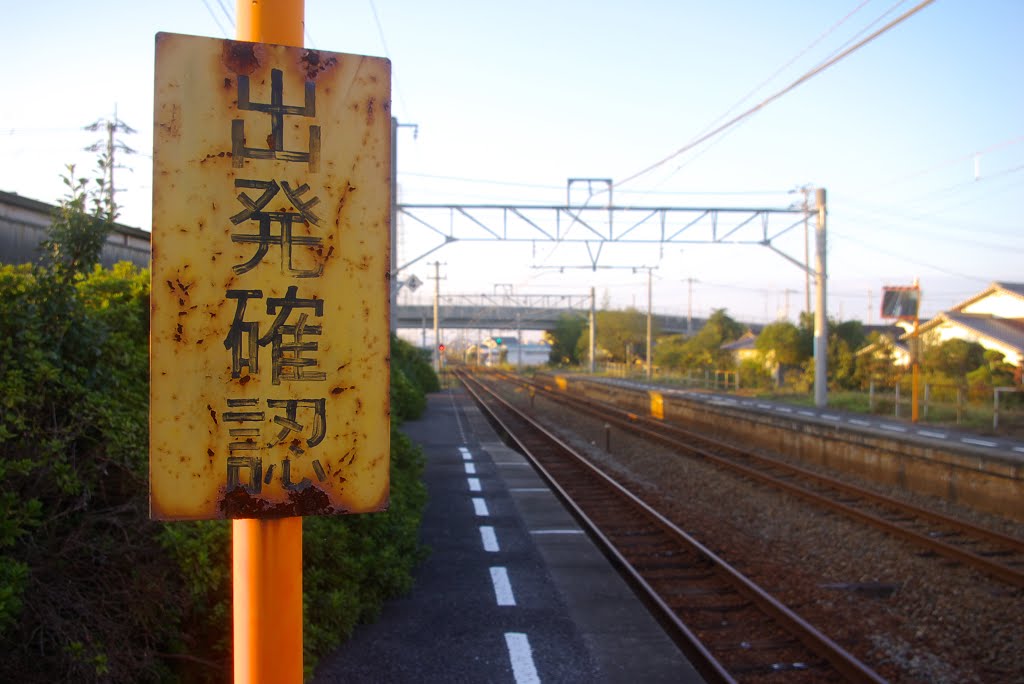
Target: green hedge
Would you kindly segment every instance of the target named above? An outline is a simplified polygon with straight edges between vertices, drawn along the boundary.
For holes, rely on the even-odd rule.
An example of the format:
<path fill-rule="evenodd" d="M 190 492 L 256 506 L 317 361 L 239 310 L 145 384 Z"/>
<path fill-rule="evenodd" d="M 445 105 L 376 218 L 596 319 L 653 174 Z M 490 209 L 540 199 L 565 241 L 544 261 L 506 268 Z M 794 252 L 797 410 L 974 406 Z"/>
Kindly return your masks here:
<path fill-rule="evenodd" d="M 35 682 L 72 681 L 227 681 L 230 673 L 230 524 L 224 521 L 160 524 L 148 520 L 148 274 L 124 263 L 111 270 L 71 271 L 58 267 L 0 267 L 0 646 L 0 681 Z M 426 494 L 420 479 L 423 458 L 417 448 L 392 429 L 391 509 L 383 514 L 306 519 L 304 525 L 306 669 L 376 612 L 382 601 L 409 589 L 412 569 L 425 552 L 415 539 Z M 394 421 L 417 416 L 423 410 L 423 386 L 437 387 L 429 367 L 410 346 L 394 342 Z"/>

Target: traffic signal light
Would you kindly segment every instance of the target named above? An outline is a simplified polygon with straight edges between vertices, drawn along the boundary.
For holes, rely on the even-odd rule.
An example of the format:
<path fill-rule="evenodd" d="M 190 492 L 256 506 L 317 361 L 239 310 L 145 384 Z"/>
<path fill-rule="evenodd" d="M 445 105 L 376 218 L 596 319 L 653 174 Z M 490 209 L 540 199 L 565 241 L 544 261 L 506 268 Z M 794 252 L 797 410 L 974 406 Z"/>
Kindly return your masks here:
<path fill-rule="evenodd" d="M 445 345 L 443 344 L 439 344 L 438 347 L 439 352 L 442 352 L 442 354 L 445 350 Z"/>

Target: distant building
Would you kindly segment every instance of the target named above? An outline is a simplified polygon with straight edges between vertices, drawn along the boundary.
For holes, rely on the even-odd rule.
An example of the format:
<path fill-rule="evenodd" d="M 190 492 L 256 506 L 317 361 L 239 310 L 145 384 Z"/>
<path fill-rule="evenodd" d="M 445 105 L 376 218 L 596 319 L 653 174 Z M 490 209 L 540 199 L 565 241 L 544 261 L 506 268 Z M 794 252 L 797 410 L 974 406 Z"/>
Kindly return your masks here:
<path fill-rule="evenodd" d="M 943 311 L 919 327 L 919 335 L 927 335 L 938 343 L 950 339 L 963 339 L 1002 353 L 1006 362 L 1019 367 L 1024 363 L 1024 283 L 993 282 L 989 287 L 947 311 Z M 906 333 L 902 339 L 907 341 L 912 333 Z"/>
<path fill-rule="evenodd" d="M 19 264 L 36 262 L 40 256 L 39 244 L 45 240 L 54 215 L 58 207 L 12 193 L 0 191 L 0 263 Z M 150 257 L 150 234 L 140 229 L 115 223 L 101 254 L 100 262 L 107 268 L 120 261 L 128 261 L 148 269 Z"/>
<path fill-rule="evenodd" d="M 737 366 L 746 360 L 759 358 L 756 346 L 757 334 L 751 330 L 747 330 L 741 337 L 733 341 L 721 344 L 719 349 L 731 353 Z"/>
<path fill-rule="evenodd" d="M 468 348 L 466 354 L 466 361 L 471 364 L 476 363 L 485 366 L 507 365 L 517 367 L 521 367 L 546 365 L 550 359 L 551 345 L 546 342 L 520 344 L 520 340 L 515 337 L 504 336 L 500 338 L 492 337 L 485 340 L 478 346 L 474 345 Z"/>
<path fill-rule="evenodd" d="M 993 282 L 988 288 L 919 325 L 918 334 L 938 344 L 950 339 L 961 339 L 979 344 L 986 349 L 998 351 L 1003 354 L 1005 362 L 1020 367 L 1024 362 L 1024 283 Z M 858 356 L 880 352 L 883 345 L 892 345 L 895 365 L 907 366 L 910 362 L 909 342 L 913 336 L 912 326 L 904 324 L 905 332 L 898 335 L 887 333 L 881 343 L 866 346 L 857 352 Z"/>

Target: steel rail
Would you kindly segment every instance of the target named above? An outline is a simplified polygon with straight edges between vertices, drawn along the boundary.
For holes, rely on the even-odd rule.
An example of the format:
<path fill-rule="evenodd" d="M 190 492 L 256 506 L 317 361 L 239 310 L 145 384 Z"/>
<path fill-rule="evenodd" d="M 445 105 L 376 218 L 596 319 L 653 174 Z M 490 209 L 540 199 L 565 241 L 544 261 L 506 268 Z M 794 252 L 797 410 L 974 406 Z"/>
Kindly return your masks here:
<path fill-rule="evenodd" d="M 812 490 L 735 461 L 734 457 L 760 464 L 864 500 L 874 505 L 891 509 L 898 514 L 904 514 L 950 528 L 977 540 L 1003 546 L 1003 550 L 1024 555 L 1024 540 L 946 516 L 783 461 L 747 451 L 717 439 L 668 423 L 654 420 L 606 403 L 554 391 L 543 385 L 512 377 L 513 382 L 526 383 L 552 399 L 614 423 L 621 428 L 659 442 L 673 449 L 693 453 L 750 478 L 779 488 L 812 502 L 866 523 L 949 558 L 965 563 L 1015 587 L 1024 587 L 1024 568 L 1018 568 L 923 533 Z M 720 450 L 729 452 L 731 456 L 723 456 L 696 445 L 692 441 L 702 442 Z"/>
<path fill-rule="evenodd" d="M 671 625 L 684 640 L 688 648 L 710 659 L 708 667 L 702 668 L 702 674 L 726 681 L 736 681 L 709 649 L 680 618 L 675 610 L 655 590 L 639 568 L 627 558 L 576 500 L 532 451 L 521 436 L 523 428 L 510 427 L 490 404 L 498 403 L 501 411 L 511 415 L 580 468 L 648 521 L 713 564 L 716 570 L 728 577 L 729 583 L 811 652 L 828 662 L 831 667 L 848 681 L 880 682 L 884 680 L 848 652 L 735 569 L 716 554 L 662 515 L 584 458 L 562 440 L 504 399 L 499 394 L 465 372 L 456 372 L 457 376 L 484 411 L 496 421 L 573 511 L 580 522 L 607 550 L 658 610 L 663 621 Z M 609 506 L 607 500 L 602 500 L 601 508 Z"/>

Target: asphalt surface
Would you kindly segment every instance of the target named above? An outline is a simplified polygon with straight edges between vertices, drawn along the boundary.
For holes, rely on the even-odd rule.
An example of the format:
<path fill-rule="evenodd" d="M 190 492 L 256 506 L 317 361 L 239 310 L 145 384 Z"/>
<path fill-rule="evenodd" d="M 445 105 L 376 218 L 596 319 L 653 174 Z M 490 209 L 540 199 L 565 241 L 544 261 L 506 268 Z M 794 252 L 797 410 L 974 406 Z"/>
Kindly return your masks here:
<path fill-rule="evenodd" d="M 523 457 L 505 446 L 461 389 L 431 395 L 425 418 L 402 426 L 404 431 L 424 449 L 427 461 L 424 477 L 429 496 L 421 533 L 422 541 L 431 548 L 431 556 L 418 567 L 413 592 L 386 605 L 378 622 L 358 628 L 353 638 L 320 662 L 313 682 L 488 682 L 526 684 L 530 682 L 698 682 L 702 680 Z"/>

